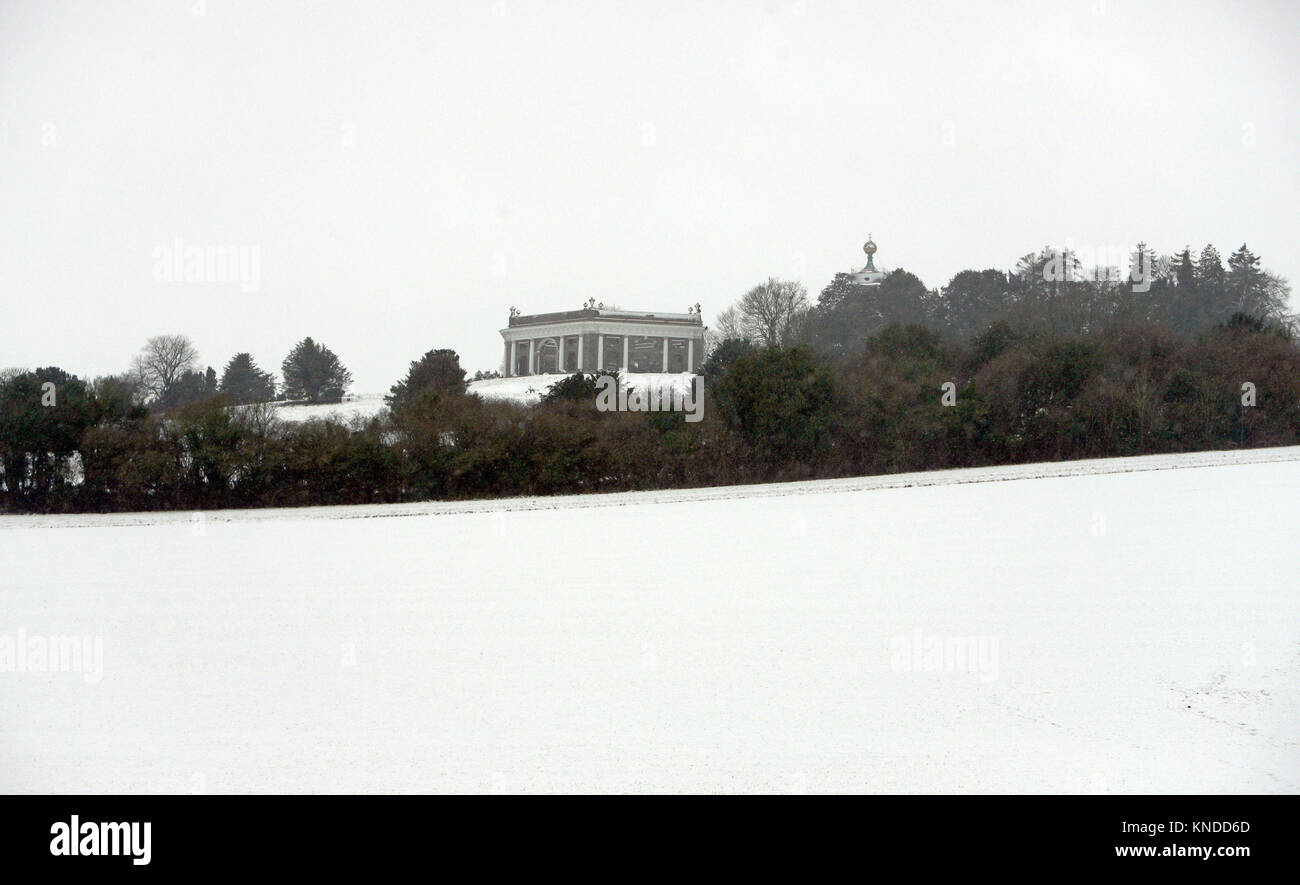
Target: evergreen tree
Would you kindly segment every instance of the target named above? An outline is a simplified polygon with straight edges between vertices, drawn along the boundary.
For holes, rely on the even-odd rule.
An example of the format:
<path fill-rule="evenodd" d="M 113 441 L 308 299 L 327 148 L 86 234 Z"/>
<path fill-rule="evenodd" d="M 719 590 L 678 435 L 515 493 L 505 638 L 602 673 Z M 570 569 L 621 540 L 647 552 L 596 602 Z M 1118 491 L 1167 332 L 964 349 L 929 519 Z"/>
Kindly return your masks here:
<path fill-rule="evenodd" d="M 241 352 L 232 357 L 223 372 L 218 389 L 233 402 L 239 404 L 270 401 L 275 396 L 275 383 L 271 374 L 260 369 L 256 364 L 249 353 Z"/>
<path fill-rule="evenodd" d="M 1196 265 L 1196 282 L 1198 286 L 1208 290 L 1221 290 L 1225 282 L 1225 273 L 1219 252 L 1212 244 L 1207 244 L 1202 251 Z"/>
<path fill-rule="evenodd" d="M 154 407 L 165 411 L 209 399 L 218 394 L 218 383 L 215 371 L 210 365 L 205 372 L 185 371 L 166 392 L 155 400 Z"/>
<path fill-rule="evenodd" d="M 312 337 L 307 337 L 294 346 L 282 364 L 281 371 L 286 396 L 291 399 L 305 399 L 312 403 L 341 401 L 343 395 L 353 379 L 336 354 L 327 347 L 313 341 Z"/>
<path fill-rule="evenodd" d="M 724 338 L 710 351 L 701 368 L 701 374 L 710 381 L 716 380 L 726 373 L 729 368 L 740 358 L 751 355 L 757 352 L 759 348 L 748 340 L 742 337 Z"/>
<path fill-rule="evenodd" d="M 829 444 L 834 420 L 834 382 L 823 362 L 804 346 L 788 349 L 765 349 L 738 359 L 714 386 L 716 403 L 726 425 L 739 434 L 767 459 L 775 463 L 798 460 L 813 462 L 822 456 Z"/>
<path fill-rule="evenodd" d="M 1260 267 L 1260 259 L 1251 252 L 1245 243 L 1230 256 L 1228 262 L 1227 291 L 1236 300 L 1236 311 L 1262 317 L 1264 308 L 1262 299 L 1265 276 Z"/>
<path fill-rule="evenodd" d="M 465 374 L 456 351 L 449 349 L 435 349 L 427 352 L 417 361 L 412 361 L 406 377 L 390 388 L 390 392 L 384 399 L 395 410 L 403 408 L 411 403 L 422 393 L 426 391 L 459 395 L 464 394 L 466 385 Z"/>
<path fill-rule="evenodd" d="M 955 275 L 942 292 L 942 303 L 943 325 L 949 334 L 961 338 L 982 330 L 1003 310 L 1011 304 L 1011 294 L 1007 274 L 998 270 L 989 269 L 982 271 L 964 270 Z"/>
<path fill-rule="evenodd" d="M 1128 281 L 1129 291 L 1135 293 L 1143 291 L 1149 291 L 1152 283 L 1156 280 L 1158 273 L 1158 260 L 1154 250 L 1144 242 L 1139 242 L 1130 255 Z"/>
<path fill-rule="evenodd" d="M 1177 267 L 1175 274 L 1176 284 L 1181 288 L 1190 288 L 1195 284 L 1196 274 L 1195 264 L 1190 252 L 1189 244 L 1183 251 L 1175 256 Z"/>
<path fill-rule="evenodd" d="M 808 319 L 804 340 L 821 351 L 833 355 L 847 355 L 860 352 L 866 340 L 889 324 L 918 324 L 933 328 L 943 324 L 943 302 L 937 291 L 928 290 L 920 279 L 906 270 L 899 268 L 889 272 L 878 285 L 856 285 L 848 274 L 838 274 L 822 292 Z"/>
<path fill-rule="evenodd" d="M 0 379 L 0 490 L 6 490 L 10 496 L 49 492 L 66 485 L 69 479 L 68 460 L 77 450 L 82 433 L 99 419 L 96 404 L 82 380 L 57 367 L 52 366 L 29 371 L 14 372 Z"/>
<path fill-rule="evenodd" d="M 614 379 L 613 383 L 618 384 L 618 373 L 606 370 L 589 373 L 576 372 L 550 385 L 542 395 L 540 401 L 547 404 L 563 402 L 590 402 L 594 401 L 600 389 L 599 380 L 602 376 L 609 376 Z"/>

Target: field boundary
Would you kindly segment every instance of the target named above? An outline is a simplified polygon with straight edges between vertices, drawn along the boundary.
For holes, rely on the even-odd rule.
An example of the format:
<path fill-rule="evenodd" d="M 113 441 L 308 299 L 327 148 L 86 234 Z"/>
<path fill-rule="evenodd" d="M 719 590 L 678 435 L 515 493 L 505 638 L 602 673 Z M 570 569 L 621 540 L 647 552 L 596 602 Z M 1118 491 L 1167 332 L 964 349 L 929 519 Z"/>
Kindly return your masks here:
<path fill-rule="evenodd" d="M 776 483 L 528 497 L 287 508 L 259 508 L 201 511 L 206 523 L 276 520 L 363 519 L 632 506 L 657 503 L 672 503 L 846 493 L 1053 478 L 1082 477 L 1164 470 L 1209 468 L 1300 461 L 1300 446 L 1153 455 L 954 469 Z M 0 515 L 0 531 L 30 528 L 126 527 L 189 523 L 196 511 L 173 510 L 98 514 Z"/>

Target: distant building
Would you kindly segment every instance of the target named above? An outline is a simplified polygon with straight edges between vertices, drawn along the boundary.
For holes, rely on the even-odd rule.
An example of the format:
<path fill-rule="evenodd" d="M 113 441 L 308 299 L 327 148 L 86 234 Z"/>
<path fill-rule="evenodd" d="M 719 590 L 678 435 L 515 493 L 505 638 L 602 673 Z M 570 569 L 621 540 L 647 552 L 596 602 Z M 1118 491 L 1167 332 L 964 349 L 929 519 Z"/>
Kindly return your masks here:
<path fill-rule="evenodd" d="M 505 349 L 506 376 L 586 372 L 605 370 L 639 373 L 656 372 L 697 372 L 704 356 L 704 328 L 698 303 L 685 313 L 672 313 L 606 309 L 592 299 L 581 310 L 527 315 L 521 314 L 512 306 L 508 326 L 501 330 Z"/>

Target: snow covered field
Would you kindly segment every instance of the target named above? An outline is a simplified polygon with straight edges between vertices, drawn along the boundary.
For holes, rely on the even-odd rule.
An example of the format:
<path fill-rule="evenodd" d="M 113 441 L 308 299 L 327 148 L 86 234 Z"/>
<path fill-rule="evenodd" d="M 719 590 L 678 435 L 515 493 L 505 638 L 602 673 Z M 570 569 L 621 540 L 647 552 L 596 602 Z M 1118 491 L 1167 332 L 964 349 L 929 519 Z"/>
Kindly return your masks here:
<path fill-rule="evenodd" d="M 1300 448 L 1015 467 L 796 484 L 509 501 L 212 513 L 0 518 L 0 791 L 806 791 L 1295 792 L 1300 789 Z M 83 661 L 82 672 L 16 671 L 15 644 L 79 636 L 102 641 L 102 669 Z"/>

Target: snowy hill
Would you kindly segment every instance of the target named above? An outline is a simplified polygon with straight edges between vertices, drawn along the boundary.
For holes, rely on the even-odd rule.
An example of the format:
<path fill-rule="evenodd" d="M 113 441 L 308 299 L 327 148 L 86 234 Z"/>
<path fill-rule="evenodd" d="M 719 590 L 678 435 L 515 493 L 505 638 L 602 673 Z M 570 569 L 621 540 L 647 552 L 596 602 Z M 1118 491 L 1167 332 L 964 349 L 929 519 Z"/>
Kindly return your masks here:
<path fill-rule="evenodd" d="M 352 396 L 337 404 L 297 405 L 277 404 L 277 416 L 282 420 L 292 422 L 300 422 L 315 418 L 325 419 L 332 417 L 346 421 L 355 416 L 366 418 L 374 416 L 386 407 L 383 394 L 374 393 Z"/>
<path fill-rule="evenodd" d="M 561 374 L 490 379 L 471 383 L 467 391 L 485 399 L 499 400 L 504 399 L 527 404 L 536 403 L 551 385 L 568 376 Z M 621 376 L 620 383 L 624 388 L 638 387 L 647 391 L 654 390 L 660 393 L 686 389 L 694 375 L 687 373 L 629 373 Z"/>
<path fill-rule="evenodd" d="M 303 405 L 278 405 L 277 412 L 282 421 L 300 422 L 313 418 L 335 417 L 345 421 L 357 415 L 369 418 L 387 407 L 382 393 L 371 393 L 352 396 L 337 404 Z M 469 383 L 467 392 L 489 400 L 506 400 L 527 404 L 537 403 L 549 386 L 568 376 L 562 375 L 536 375 L 520 377 L 491 379 Z M 622 376 L 623 387 L 634 386 L 661 390 L 685 389 L 693 375 L 688 374 L 663 373 L 639 373 Z"/>
<path fill-rule="evenodd" d="M 0 791 L 683 791 L 1296 792 L 1300 786 L 1300 595 L 1296 591 L 1295 527 L 1300 521 L 1300 448 L 1036 465 L 793 484 L 541 499 L 188 514 L 130 514 L 0 518 L 0 588 L 11 633 L 102 637 L 102 679 L 75 673 L 0 673 Z"/>

